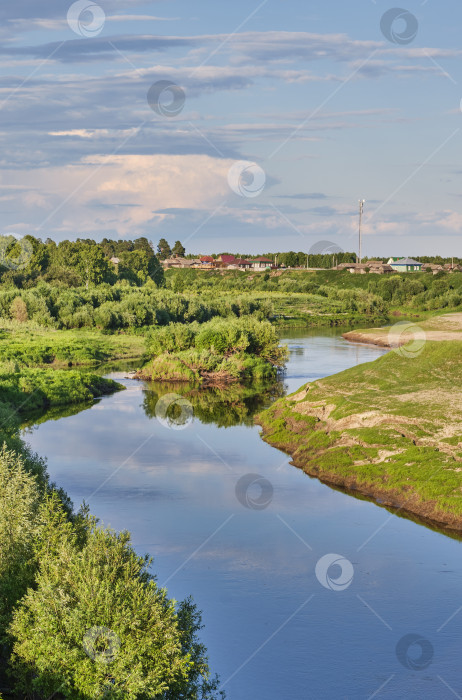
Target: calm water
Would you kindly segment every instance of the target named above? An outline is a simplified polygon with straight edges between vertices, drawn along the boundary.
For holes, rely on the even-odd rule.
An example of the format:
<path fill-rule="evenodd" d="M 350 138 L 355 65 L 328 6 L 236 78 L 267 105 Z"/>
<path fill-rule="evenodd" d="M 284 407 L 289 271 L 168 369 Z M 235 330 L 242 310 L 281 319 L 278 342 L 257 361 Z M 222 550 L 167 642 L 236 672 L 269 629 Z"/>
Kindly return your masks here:
<path fill-rule="evenodd" d="M 268 389 L 260 402 L 252 393 L 229 395 L 221 405 L 217 394 L 189 393 L 195 419 L 181 431 L 161 426 L 154 413 L 159 393 L 172 392 L 172 387 L 151 387 L 130 379 L 120 378 L 127 390 L 102 400 L 89 409 L 40 424 L 25 435 L 34 449 L 47 457 L 51 476 L 70 494 L 77 506 L 84 498 L 104 524 L 131 531 L 137 552 L 150 552 L 159 581 L 176 600 L 192 594 L 204 614 L 203 639 L 209 650 L 212 669 L 218 672 L 230 700 L 300 700 L 308 698 L 462 698 L 462 570 L 461 543 L 372 504 L 331 489 L 290 466 L 287 456 L 261 441 L 258 428 L 251 425 L 251 413 L 278 391 Z M 305 332 L 293 332 L 287 340 L 291 351 L 285 386 L 290 392 L 307 382 L 377 358 L 381 350 L 347 343 L 335 333 Z M 243 506 L 236 496 L 236 483 L 249 472 L 265 479 L 239 494 L 246 505 L 265 501 L 259 510 Z M 347 560 L 330 566 L 323 557 L 334 553 Z M 219 428 L 239 420 L 242 424 Z"/>

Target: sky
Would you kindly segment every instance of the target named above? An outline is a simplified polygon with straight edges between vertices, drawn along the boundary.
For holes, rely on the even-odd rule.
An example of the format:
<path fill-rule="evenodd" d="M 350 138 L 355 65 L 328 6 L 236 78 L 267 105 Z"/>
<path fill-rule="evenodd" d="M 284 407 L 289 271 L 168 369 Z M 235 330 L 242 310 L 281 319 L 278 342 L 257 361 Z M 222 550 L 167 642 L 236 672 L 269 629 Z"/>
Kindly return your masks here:
<path fill-rule="evenodd" d="M 462 255 L 462 208 L 462 43 L 460 37 L 462 6 L 458 0 L 410 0 L 403 9 L 385 0 L 236 0 L 232 2 L 165 0 L 78 0 L 16 0 L 0 6 L 0 234 L 33 235 L 44 239 L 109 238 L 181 241 L 189 253 L 237 252 L 251 254 L 289 250 L 318 252 L 333 245 L 344 251 L 358 250 L 358 199 L 365 199 L 362 254 L 368 256 Z"/>

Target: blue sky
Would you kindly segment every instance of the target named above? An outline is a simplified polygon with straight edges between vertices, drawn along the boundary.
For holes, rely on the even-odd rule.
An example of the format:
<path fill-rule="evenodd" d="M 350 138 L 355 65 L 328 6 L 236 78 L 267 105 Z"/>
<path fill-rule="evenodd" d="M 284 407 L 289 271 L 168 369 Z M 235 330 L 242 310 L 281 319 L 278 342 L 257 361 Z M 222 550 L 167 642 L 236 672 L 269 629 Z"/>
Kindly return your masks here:
<path fill-rule="evenodd" d="M 394 5 L 382 0 L 357 2 L 280 0 L 232 3 L 122 0 L 81 0 L 76 4 L 61 0 L 18 0 L 0 7 L 0 129 L 1 151 L 0 189 L 2 233 L 31 234 L 44 238 L 111 237 L 182 240 L 189 253 L 231 251 L 251 253 L 293 249 L 307 251 L 320 240 L 331 241 L 346 251 L 357 249 L 358 198 L 365 198 L 363 255 L 462 255 L 461 70 L 462 5 L 454 0 L 439 5 L 435 0 L 415 0 L 393 13 Z M 160 95 L 159 84 L 168 86 L 152 109 L 146 95 Z"/>

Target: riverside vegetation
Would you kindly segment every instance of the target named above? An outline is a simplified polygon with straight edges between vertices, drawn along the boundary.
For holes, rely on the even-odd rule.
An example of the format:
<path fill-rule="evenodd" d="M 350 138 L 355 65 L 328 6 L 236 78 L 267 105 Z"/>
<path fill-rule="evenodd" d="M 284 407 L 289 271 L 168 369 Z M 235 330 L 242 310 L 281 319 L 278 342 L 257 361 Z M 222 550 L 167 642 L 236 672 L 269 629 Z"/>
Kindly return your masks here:
<path fill-rule="evenodd" d="M 97 374 L 97 366 L 104 361 L 136 359 L 143 376 L 162 380 L 159 396 L 173 386 L 168 381 L 182 379 L 183 392 L 206 419 L 219 399 L 217 382 L 231 382 L 220 420 L 224 426 L 237 422 L 251 423 L 253 409 L 267 406 L 276 396 L 274 377 L 285 361 L 285 351 L 278 347 L 277 325 L 326 325 L 378 323 L 393 314 L 430 315 L 439 309 L 457 310 L 462 301 L 462 274 L 359 276 L 329 271 L 256 273 L 176 270 L 163 271 L 146 238 L 135 241 L 84 241 L 55 243 L 26 237 L 29 249 L 12 240 L 0 243 L 0 490 L 0 691 L 13 697 L 125 698 L 204 699 L 221 697 L 218 679 L 210 677 L 206 652 L 199 639 L 200 615 L 190 599 L 176 605 L 149 574 L 150 560 L 134 554 L 128 534 L 101 529 L 85 507 L 76 513 L 65 493 L 49 481 L 44 462 L 19 439 L 19 427 L 33 411 L 77 410 L 102 394 L 122 388 Z M 447 404 L 451 384 L 458 387 L 456 346 L 428 343 L 422 358 L 406 363 L 393 353 L 370 368 L 357 368 L 343 379 L 324 380 L 309 390 L 321 406 L 319 415 L 304 409 L 305 395 L 277 403 L 261 416 L 268 439 L 284 449 L 294 450 L 296 462 L 318 475 L 373 493 L 391 493 L 397 500 L 406 494 L 410 503 L 425 503 L 426 515 L 452 525 L 459 519 L 457 462 L 461 459 L 456 428 L 447 435 L 437 408 Z M 322 423 L 349 419 L 348 407 L 360 410 L 368 401 L 373 412 L 395 416 L 391 428 Z M 434 410 L 426 420 L 421 400 L 397 403 L 398 377 L 406 386 L 425 387 L 434 392 Z M 436 458 L 440 467 L 440 481 L 422 482 Z M 332 395 L 323 414 L 326 388 Z M 406 427 L 398 433 L 402 416 Z M 339 460 L 332 469 L 332 454 Z M 145 410 L 156 411 L 149 401 Z"/>
<path fill-rule="evenodd" d="M 429 339 L 420 347 L 420 341 L 407 338 L 408 343 L 373 362 L 354 367 L 339 374 L 308 384 L 293 394 L 276 402 L 256 419 L 262 425 L 264 440 L 291 454 L 295 465 L 326 482 L 359 492 L 383 503 L 454 529 L 462 530 L 462 382 L 462 313 L 431 319 L 421 324 Z M 359 333 L 362 338 L 381 337 L 381 329 Z"/>

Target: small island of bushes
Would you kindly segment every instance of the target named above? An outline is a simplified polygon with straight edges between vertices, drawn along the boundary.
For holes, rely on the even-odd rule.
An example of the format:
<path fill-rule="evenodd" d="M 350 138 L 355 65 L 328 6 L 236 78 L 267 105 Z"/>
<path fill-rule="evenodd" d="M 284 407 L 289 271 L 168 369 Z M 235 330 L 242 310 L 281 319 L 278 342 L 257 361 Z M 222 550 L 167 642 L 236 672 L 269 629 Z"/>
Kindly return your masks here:
<path fill-rule="evenodd" d="M 194 383 L 221 383 L 251 379 L 263 379 L 275 377 L 287 360 L 287 350 L 279 345 L 279 339 L 276 330 L 269 322 L 248 317 L 222 319 L 216 318 L 206 323 L 174 324 L 155 330 L 147 340 L 148 353 L 154 358 L 136 375 L 140 378 L 161 381 L 186 381 Z"/>

